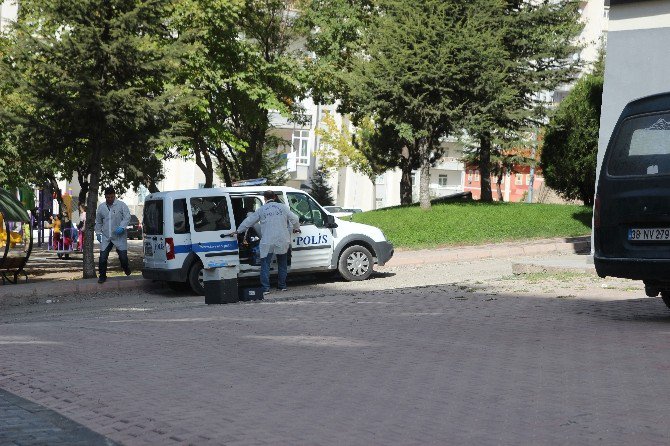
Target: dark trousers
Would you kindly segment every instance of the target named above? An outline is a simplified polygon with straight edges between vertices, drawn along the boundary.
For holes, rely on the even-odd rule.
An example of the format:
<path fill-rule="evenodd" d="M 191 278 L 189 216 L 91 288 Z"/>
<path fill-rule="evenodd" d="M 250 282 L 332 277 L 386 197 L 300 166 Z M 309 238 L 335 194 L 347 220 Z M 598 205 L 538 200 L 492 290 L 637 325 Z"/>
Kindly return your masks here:
<path fill-rule="evenodd" d="M 106 277 L 107 263 L 109 254 L 114 246 L 112 242 L 109 242 L 106 248 L 100 253 L 99 260 L 99 264 L 98 268 L 100 277 Z M 130 271 L 128 258 L 127 254 L 127 250 L 119 250 L 117 247 L 116 251 L 118 254 L 122 269 L 127 273 L 126 274 Z"/>

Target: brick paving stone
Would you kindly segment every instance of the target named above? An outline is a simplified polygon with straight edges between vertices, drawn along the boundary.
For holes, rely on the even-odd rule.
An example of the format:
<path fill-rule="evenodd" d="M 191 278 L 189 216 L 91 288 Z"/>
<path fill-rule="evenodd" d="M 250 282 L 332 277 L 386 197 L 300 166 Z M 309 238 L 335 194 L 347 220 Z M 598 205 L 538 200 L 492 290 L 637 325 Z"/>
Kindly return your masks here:
<path fill-rule="evenodd" d="M 64 417 L 56 412 L 17 396 L 0 388 L 0 445 L 20 445 L 79 446 L 114 446 L 115 442 L 87 428 Z"/>
<path fill-rule="evenodd" d="M 383 290 L 385 281 L 373 280 L 340 288 L 327 284 L 290 291 L 286 300 L 210 307 L 186 297 L 182 301 L 138 293 L 72 307 L 52 307 L 53 311 L 0 316 L 0 388 L 58 410 L 65 416 L 122 444 L 328 445 L 333 444 L 364 445 L 420 444 L 543 445 L 574 444 L 641 445 L 670 443 L 670 430 L 664 422 L 670 414 L 666 399 L 670 389 L 664 374 L 670 369 L 670 351 L 666 348 L 670 313 L 659 300 L 642 298 L 640 290 L 607 289 L 592 281 L 583 290 L 579 281 L 535 283 L 500 278 L 477 284 L 480 268 L 494 268 L 494 262 L 473 265 L 444 265 L 441 274 L 446 282 L 461 267 L 460 282 L 440 284 L 433 276 L 438 267 L 389 270 L 403 286 Z M 147 311 L 112 311 L 114 306 L 140 308 Z M 420 280 L 429 286 L 413 286 Z"/>

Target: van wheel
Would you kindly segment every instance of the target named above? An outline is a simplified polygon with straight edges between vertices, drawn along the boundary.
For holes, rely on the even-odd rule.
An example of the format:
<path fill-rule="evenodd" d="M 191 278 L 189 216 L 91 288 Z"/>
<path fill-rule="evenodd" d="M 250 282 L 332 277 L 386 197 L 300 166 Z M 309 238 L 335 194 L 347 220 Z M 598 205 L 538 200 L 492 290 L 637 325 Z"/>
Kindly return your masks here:
<path fill-rule="evenodd" d="M 199 262 L 197 262 L 189 269 L 188 282 L 193 292 L 197 295 L 204 295 L 203 270 L 203 265 Z"/>
<path fill-rule="evenodd" d="M 373 258 L 369 250 L 362 246 L 354 245 L 345 249 L 340 256 L 338 264 L 338 270 L 344 279 L 350 281 L 358 281 L 367 279 L 373 271 Z"/>
<path fill-rule="evenodd" d="M 664 290 L 662 291 L 661 292 L 661 297 L 663 301 L 668 308 L 670 308 L 670 290 Z"/>

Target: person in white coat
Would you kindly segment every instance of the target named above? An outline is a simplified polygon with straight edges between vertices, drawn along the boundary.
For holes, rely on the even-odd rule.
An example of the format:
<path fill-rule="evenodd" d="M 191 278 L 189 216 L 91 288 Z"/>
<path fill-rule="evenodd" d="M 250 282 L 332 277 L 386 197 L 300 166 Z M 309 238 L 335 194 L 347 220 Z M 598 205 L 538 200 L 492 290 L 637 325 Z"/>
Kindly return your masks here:
<path fill-rule="evenodd" d="M 110 251 L 115 247 L 119 257 L 122 268 L 126 275 L 131 274 L 127 253 L 127 238 L 126 227 L 129 223 L 131 214 L 126 204 L 121 201 L 116 199 L 115 190 L 111 187 L 107 187 L 104 192 L 105 196 L 105 202 L 99 205 L 96 215 L 95 228 L 96 237 L 100 244 L 101 251 L 100 252 L 98 269 L 99 273 L 98 283 L 104 283 L 106 279 L 107 264 Z"/>
<path fill-rule="evenodd" d="M 261 261 L 261 268 L 260 279 L 264 294 L 270 293 L 269 271 L 273 255 L 277 256 L 278 272 L 278 290 L 286 290 L 288 252 L 291 245 L 291 232 L 300 233 L 300 226 L 298 217 L 284 204 L 280 202 L 275 193 L 269 190 L 264 192 L 265 204 L 246 218 L 237 229 L 237 233 L 243 233 L 250 227 L 259 222 L 261 227 L 260 253 Z"/>

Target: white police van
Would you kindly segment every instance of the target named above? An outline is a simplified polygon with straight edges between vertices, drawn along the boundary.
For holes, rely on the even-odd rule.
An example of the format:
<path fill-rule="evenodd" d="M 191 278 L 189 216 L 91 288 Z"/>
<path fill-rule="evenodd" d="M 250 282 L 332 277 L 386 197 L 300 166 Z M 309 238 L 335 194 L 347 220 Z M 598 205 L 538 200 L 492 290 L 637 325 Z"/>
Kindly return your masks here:
<path fill-rule="evenodd" d="M 197 294 L 204 294 L 203 267 L 211 268 L 224 264 L 239 264 L 239 277 L 251 277 L 260 275 L 260 265 L 256 248 L 262 235 L 259 226 L 245 234 L 234 235 L 235 230 L 248 214 L 263 205 L 263 191 L 272 190 L 300 219 L 301 233 L 293 235 L 290 262 L 290 272 L 311 272 L 337 270 L 347 281 L 364 280 L 372 274 L 374 264 L 383 265 L 393 256 L 393 245 L 387 241 L 381 230 L 372 226 L 341 220 L 330 214 L 305 192 L 290 187 L 247 186 L 162 192 L 149 194 L 145 199 L 143 220 L 144 242 L 143 278 L 166 281 L 171 288 L 183 289 L 189 286 Z M 271 273 L 277 273 L 276 261 L 272 262 Z"/>

